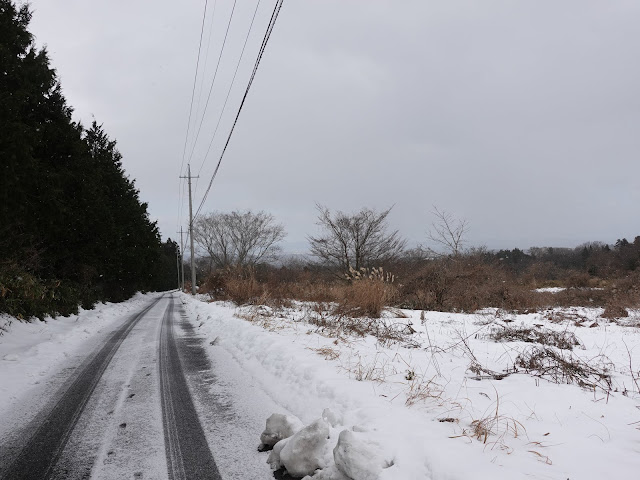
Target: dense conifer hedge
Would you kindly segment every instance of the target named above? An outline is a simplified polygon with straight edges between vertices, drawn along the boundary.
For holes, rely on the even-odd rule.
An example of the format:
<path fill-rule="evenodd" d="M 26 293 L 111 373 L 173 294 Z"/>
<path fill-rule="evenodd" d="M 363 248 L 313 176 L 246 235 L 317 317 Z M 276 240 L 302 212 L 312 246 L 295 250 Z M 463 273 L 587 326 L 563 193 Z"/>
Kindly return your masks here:
<path fill-rule="evenodd" d="M 173 288 L 176 283 L 176 245 L 172 240 L 162 245 L 156 224 L 149 219 L 146 203 L 141 202 L 133 181 L 126 177 L 116 145 L 95 121 L 88 130 L 72 120 L 72 108 L 67 105 L 54 69 L 50 67 L 46 49 L 38 50 L 28 29 L 31 14 L 27 5 L 17 7 L 11 0 L 0 0 L 0 311 L 25 318 L 53 313 L 67 314 L 75 312 L 78 305 L 89 306 L 99 300 L 121 301 L 139 290 L 156 290 Z"/>

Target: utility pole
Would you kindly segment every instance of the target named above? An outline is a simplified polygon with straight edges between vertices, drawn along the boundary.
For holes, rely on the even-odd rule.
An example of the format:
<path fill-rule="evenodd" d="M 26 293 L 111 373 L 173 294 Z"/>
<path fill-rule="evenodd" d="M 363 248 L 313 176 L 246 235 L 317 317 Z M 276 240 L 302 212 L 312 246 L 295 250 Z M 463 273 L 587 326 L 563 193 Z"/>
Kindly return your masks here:
<path fill-rule="evenodd" d="M 180 250 L 181 260 L 180 264 L 181 274 L 181 290 L 184 290 L 184 247 L 183 249 L 184 242 L 183 238 L 183 234 L 184 232 L 181 226 L 181 230 L 177 233 L 180 233 Z"/>
<path fill-rule="evenodd" d="M 180 256 L 180 252 L 178 251 L 176 251 L 176 257 L 177 277 L 177 287 L 179 291 L 180 289 L 180 271 L 179 266 Z"/>
<path fill-rule="evenodd" d="M 195 295 L 196 291 L 196 279 L 194 257 L 194 250 L 193 227 L 192 198 L 192 193 L 191 182 L 192 178 L 199 178 L 198 176 L 192 177 L 190 171 L 190 164 L 188 164 L 188 176 L 181 176 L 180 178 L 188 178 L 189 202 L 189 213 L 190 219 L 189 223 L 190 245 L 190 251 L 191 257 L 190 261 L 191 269 L 191 273 L 192 295 Z"/>

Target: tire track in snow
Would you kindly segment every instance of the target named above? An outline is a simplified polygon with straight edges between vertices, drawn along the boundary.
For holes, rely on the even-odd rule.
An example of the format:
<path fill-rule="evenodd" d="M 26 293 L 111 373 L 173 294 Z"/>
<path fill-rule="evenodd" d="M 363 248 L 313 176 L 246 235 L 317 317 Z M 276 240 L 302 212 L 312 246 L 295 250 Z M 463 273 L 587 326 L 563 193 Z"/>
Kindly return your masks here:
<path fill-rule="evenodd" d="M 94 356 L 88 360 L 72 384 L 62 393 L 58 401 L 7 469 L 0 473 L 0 477 L 4 480 L 15 479 L 48 479 L 64 448 L 87 403 L 108 365 L 122 343 L 132 329 L 165 295 L 161 295 L 149 305 L 126 321 L 116 332 L 112 334 Z"/>
<path fill-rule="evenodd" d="M 186 480 L 190 479 L 209 480 L 222 480 L 210 450 L 201 424 L 194 406 L 185 376 L 174 335 L 174 301 L 173 296 L 163 319 L 160 340 L 160 384 L 165 440 L 165 447 L 170 480 Z"/>

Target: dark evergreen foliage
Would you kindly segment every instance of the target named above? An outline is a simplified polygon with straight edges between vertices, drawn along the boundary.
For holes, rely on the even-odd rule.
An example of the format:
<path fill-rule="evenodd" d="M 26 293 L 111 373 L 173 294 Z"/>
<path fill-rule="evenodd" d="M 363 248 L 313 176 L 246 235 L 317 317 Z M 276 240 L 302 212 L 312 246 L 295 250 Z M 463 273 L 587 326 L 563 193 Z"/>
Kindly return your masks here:
<path fill-rule="evenodd" d="M 146 204 L 141 202 L 133 181 L 126 177 L 116 145 L 95 121 L 88 131 L 72 120 L 72 109 L 67 105 L 55 72 L 50 66 L 46 50 L 37 50 L 27 29 L 31 16 L 27 5 L 17 8 L 11 0 L 0 0 L 0 311 L 27 318 L 52 313 L 70 314 L 80 305 L 89 306 L 100 300 L 121 301 L 139 290 L 173 289 L 176 285 L 175 242 L 161 243 L 156 224 L 149 219 Z"/>

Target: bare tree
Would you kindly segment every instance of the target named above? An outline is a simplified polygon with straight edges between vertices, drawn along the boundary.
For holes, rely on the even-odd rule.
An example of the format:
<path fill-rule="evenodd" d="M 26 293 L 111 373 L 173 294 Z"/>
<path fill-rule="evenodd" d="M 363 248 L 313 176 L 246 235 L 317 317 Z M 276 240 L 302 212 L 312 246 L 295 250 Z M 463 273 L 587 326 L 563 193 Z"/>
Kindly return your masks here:
<path fill-rule="evenodd" d="M 396 259 L 403 251 L 407 241 L 400 237 L 398 231 L 388 232 L 387 217 L 392 207 L 381 212 L 365 208 L 356 213 L 348 214 L 338 211 L 332 214 L 327 207 L 316 205 L 319 213 L 317 223 L 323 230 L 322 235 L 316 237 L 308 236 L 312 255 L 316 257 L 323 263 L 339 273 L 346 273 L 352 268 L 357 270 L 363 267 L 372 267 Z"/>
<path fill-rule="evenodd" d="M 428 231 L 427 236 L 431 241 L 444 248 L 447 254 L 457 257 L 462 254 L 466 241 L 465 236 L 468 230 L 469 225 L 467 220 L 463 218 L 457 218 L 452 214 L 444 210 L 439 210 L 435 205 L 432 213 L 436 219 L 432 224 L 432 228 Z M 437 255 L 433 250 L 429 249 L 433 253 Z"/>
<path fill-rule="evenodd" d="M 280 248 L 278 244 L 286 235 L 283 225 L 276 223 L 273 216 L 263 211 L 255 213 L 251 211 L 235 211 L 228 213 L 214 212 L 197 219 L 194 225 L 194 239 L 200 247 L 207 252 L 211 266 L 222 268 L 229 266 L 253 266 L 257 264 L 274 260 Z"/>

